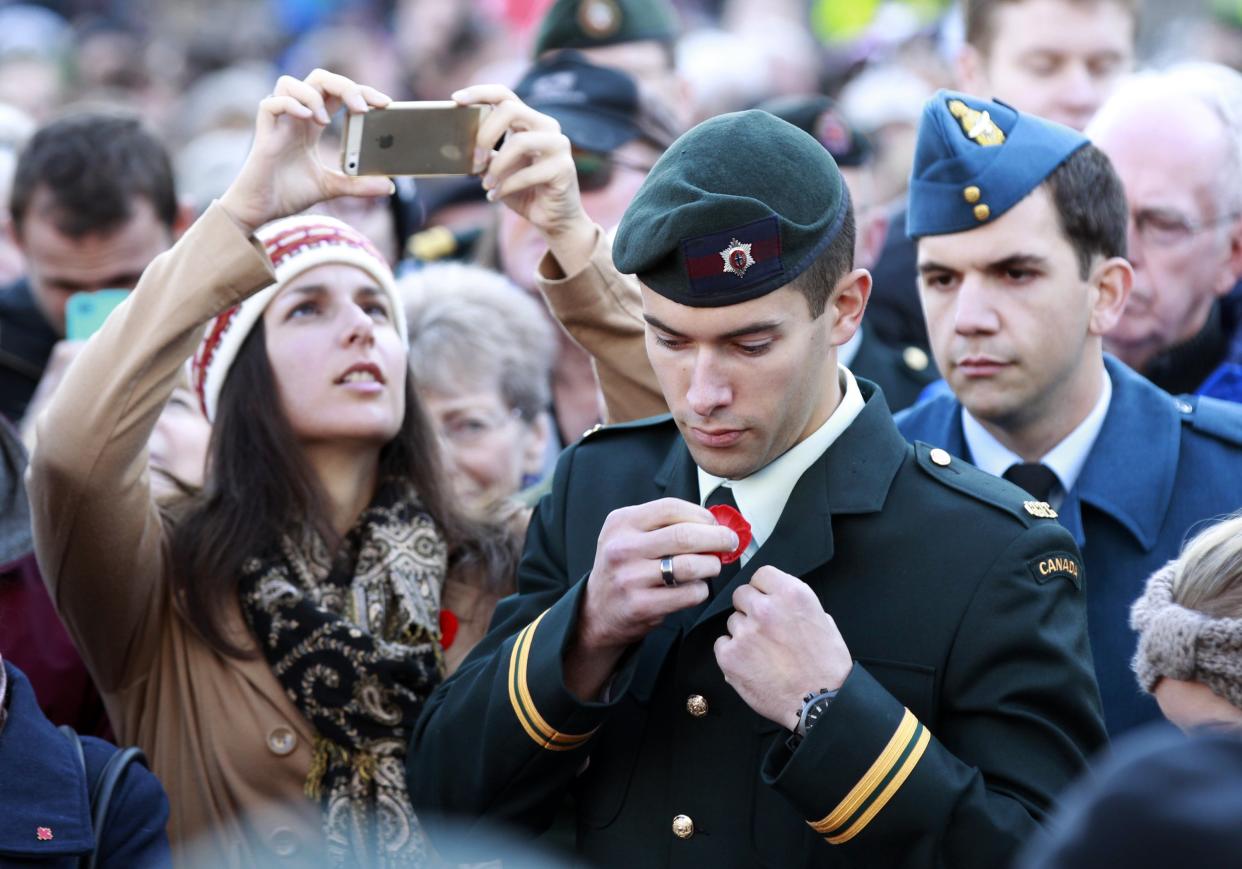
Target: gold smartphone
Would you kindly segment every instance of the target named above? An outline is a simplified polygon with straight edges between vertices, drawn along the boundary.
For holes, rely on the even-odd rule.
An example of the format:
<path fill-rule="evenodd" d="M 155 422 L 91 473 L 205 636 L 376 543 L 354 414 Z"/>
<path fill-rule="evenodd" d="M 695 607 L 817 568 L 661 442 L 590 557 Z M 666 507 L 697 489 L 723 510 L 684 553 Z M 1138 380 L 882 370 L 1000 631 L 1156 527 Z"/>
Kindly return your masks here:
<path fill-rule="evenodd" d="M 424 176 L 471 174 L 474 147 L 485 106 L 461 106 L 451 101 L 419 101 L 415 102 L 394 102 L 381 109 L 373 109 L 365 114 L 347 114 L 343 139 L 342 170 L 349 175 Z"/>

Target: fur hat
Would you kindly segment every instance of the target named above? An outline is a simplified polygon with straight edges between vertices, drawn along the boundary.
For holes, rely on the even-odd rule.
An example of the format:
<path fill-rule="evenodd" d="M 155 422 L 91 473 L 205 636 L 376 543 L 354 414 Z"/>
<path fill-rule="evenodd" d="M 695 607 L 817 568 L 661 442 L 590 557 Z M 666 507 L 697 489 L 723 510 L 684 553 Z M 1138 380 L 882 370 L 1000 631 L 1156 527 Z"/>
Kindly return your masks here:
<path fill-rule="evenodd" d="M 1171 562 L 1148 578 L 1145 594 L 1134 603 L 1131 613 L 1131 626 L 1141 634 L 1132 666 L 1144 691 L 1151 693 L 1161 677 L 1198 682 L 1206 685 L 1217 695 L 1242 709 L 1242 619 L 1213 617 L 1177 604 L 1172 597 L 1178 562 Z"/>
<path fill-rule="evenodd" d="M 222 386 L 242 344 L 269 304 L 283 286 L 311 268 L 326 264 L 352 265 L 369 274 L 388 297 L 394 323 L 404 344 L 408 342 L 404 308 L 390 267 L 370 240 L 347 224 L 328 216 L 312 214 L 286 218 L 264 225 L 254 235 L 264 247 L 274 267 L 276 282 L 223 312 L 212 320 L 192 361 L 192 382 L 208 421 L 214 421 Z"/>

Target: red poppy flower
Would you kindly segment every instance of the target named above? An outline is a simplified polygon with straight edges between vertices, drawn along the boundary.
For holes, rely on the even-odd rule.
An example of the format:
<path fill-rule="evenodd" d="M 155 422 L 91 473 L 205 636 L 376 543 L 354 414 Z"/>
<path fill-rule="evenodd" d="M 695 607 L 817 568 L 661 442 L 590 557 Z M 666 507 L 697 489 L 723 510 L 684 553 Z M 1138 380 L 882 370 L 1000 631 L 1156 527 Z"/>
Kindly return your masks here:
<path fill-rule="evenodd" d="M 726 504 L 717 504 L 708 508 L 719 524 L 726 526 L 736 533 L 739 541 L 737 547 L 733 552 L 721 555 L 721 564 L 727 564 L 737 561 L 749 545 L 753 537 L 750 524 L 736 509 Z"/>
<path fill-rule="evenodd" d="M 459 626 L 459 621 L 456 615 L 450 610 L 446 609 L 442 609 L 440 613 L 439 622 L 441 634 L 441 644 L 443 649 L 447 649 L 451 647 L 456 637 Z"/>

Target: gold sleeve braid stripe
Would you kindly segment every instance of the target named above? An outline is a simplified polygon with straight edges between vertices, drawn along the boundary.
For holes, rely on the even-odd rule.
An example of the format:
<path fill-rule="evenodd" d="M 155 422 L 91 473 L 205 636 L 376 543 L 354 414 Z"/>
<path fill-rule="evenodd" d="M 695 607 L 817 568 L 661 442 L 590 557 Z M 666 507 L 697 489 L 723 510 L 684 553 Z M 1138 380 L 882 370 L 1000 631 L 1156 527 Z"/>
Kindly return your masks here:
<path fill-rule="evenodd" d="M 902 786 L 923 755 L 930 741 L 930 733 L 907 708 L 894 734 L 870 768 L 832 812 L 819 821 L 808 822 L 815 831 L 825 836 L 830 844 L 841 844 L 850 840 L 864 829 Z"/>
<path fill-rule="evenodd" d="M 582 746 L 594 734 L 595 730 L 579 735 L 563 734 L 552 728 L 537 711 L 530 694 L 527 682 L 527 668 L 529 652 L 534 633 L 540 621 L 546 615 L 546 611 L 520 632 L 514 644 L 509 663 L 508 684 L 509 697 L 518 721 L 527 734 L 543 749 L 554 751 L 568 751 Z"/>

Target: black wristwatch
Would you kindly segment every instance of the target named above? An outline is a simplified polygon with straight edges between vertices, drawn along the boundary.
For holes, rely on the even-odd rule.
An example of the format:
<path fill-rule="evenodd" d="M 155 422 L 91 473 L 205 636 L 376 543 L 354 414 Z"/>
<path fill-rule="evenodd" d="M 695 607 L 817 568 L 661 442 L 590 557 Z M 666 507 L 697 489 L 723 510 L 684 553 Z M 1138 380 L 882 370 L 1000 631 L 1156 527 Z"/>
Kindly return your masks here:
<path fill-rule="evenodd" d="M 822 689 L 810 692 L 803 698 L 803 703 L 798 713 L 798 722 L 787 742 L 791 749 L 796 748 L 805 737 L 810 728 L 821 719 L 838 694 L 838 690 Z"/>

